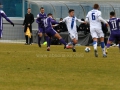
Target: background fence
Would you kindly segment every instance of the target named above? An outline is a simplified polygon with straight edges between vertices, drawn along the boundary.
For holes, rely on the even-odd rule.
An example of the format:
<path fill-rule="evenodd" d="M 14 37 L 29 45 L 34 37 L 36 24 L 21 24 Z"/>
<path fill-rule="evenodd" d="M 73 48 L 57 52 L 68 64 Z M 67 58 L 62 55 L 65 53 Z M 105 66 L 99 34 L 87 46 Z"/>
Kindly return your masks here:
<path fill-rule="evenodd" d="M 47 1 L 29 0 L 0 0 L 1 3 L 2 1 L 3 7 L 2 9 L 4 10 L 8 17 L 12 17 L 13 18 L 9 18 L 15 23 L 19 23 L 22 24 L 23 22 L 24 16 L 27 11 L 27 7 L 30 7 L 32 10 L 33 15 L 34 13 L 35 19 L 38 13 L 39 13 L 39 9 L 40 7 L 44 7 L 45 9 L 45 13 L 52 13 L 57 21 L 61 18 L 66 18 L 64 17 L 68 16 L 68 10 L 70 9 L 74 9 L 75 11 L 76 16 L 81 19 L 81 18 L 85 18 L 86 15 L 88 11 L 92 9 L 94 3 L 99 3 L 103 18 L 107 20 L 108 18 L 109 20 L 109 12 L 111 11 L 115 11 L 117 17 L 120 17 L 120 3 L 114 2 L 84 2 L 74 2 L 64 1 Z M 22 25 L 15 25 L 15 27 L 10 26 L 12 25 L 4 24 L 3 38 L 2 39 L 0 42 L 24 42 L 24 34 L 23 30 Z M 33 32 L 34 38 L 37 38 L 36 34 L 38 26 L 34 21 L 33 28 Z M 34 42 L 36 42 L 36 39 L 34 39 Z M 5 19 L 4 22 L 5 23 L 6 23 Z M 76 24 L 79 25 L 79 23 Z"/>

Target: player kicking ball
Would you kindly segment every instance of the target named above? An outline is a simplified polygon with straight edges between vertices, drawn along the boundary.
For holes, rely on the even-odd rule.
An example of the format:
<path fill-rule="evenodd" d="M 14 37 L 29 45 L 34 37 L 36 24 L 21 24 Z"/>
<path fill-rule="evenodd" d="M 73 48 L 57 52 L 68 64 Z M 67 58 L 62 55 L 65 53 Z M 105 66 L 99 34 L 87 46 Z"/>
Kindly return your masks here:
<path fill-rule="evenodd" d="M 93 45 L 94 49 L 95 57 L 98 57 L 97 46 L 97 42 L 98 38 L 100 38 L 102 51 L 103 53 L 103 57 L 107 57 L 105 50 L 104 38 L 104 34 L 102 30 L 102 27 L 101 22 L 105 23 L 108 27 L 108 23 L 101 17 L 101 11 L 99 11 L 99 5 L 98 4 L 94 4 L 93 9 L 94 10 L 89 11 L 86 17 L 86 20 L 85 21 L 90 23 L 90 32 L 93 39 Z"/>
<path fill-rule="evenodd" d="M 120 49 L 120 26 L 119 28 L 120 19 L 118 18 L 116 18 L 116 16 L 115 12 L 111 11 L 113 12 L 110 12 L 110 18 L 108 22 L 108 25 L 109 23 L 111 33 L 106 46 L 107 50 L 106 48 L 106 54 L 107 52 L 108 47 L 109 48 L 111 44 L 115 39 L 119 41 L 119 51 Z"/>
<path fill-rule="evenodd" d="M 57 32 L 53 29 L 52 25 L 53 23 L 56 24 L 60 24 L 54 20 L 53 20 L 52 16 L 53 17 L 51 13 L 50 12 L 47 16 L 47 17 L 44 21 L 45 30 L 46 34 L 50 37 L 48 38 L 47 39 L 47 51 L 50 51 L 51 37 L 53 37 L 53 36 L 59 39 L 59 40 L 63 45 L 64 43 L 64 48 L 68 48 L 68 45 L 67 44 Z"/>
<path fill-rule="evenodd" d="M 70 9 L 68 13 L 69 13 L 69 16 L 65 17 L 67 18 L 64 18 L 62 22 L 65 22 L 67 26 L 70 37 L 72 41 L 73 47 L 72 48 L 73 52 L 76 52 L 75 46 L 78 42 L 78 35 L 77 30 L 76 26 L 77 28 L 76 21 L 77 21 L 81 23 L 85 23 L 86 22 L 79 20 L 81 19 L 76 19 L 78 18 L 74 16 L 75 12 L 74 14 L 74 9 Z"/>
<path fill-rule="evenodd" d="M 5 18 L 9 23 L 10 21 L 10 25 L 11 23 L 14 27 L 14 23 L 8 18 L 3 10 L 0 10 L 0 40 L 2 37 L 3 25 L 3 18 Z M 1 4 L 0 6 L 1 8 Z"/>

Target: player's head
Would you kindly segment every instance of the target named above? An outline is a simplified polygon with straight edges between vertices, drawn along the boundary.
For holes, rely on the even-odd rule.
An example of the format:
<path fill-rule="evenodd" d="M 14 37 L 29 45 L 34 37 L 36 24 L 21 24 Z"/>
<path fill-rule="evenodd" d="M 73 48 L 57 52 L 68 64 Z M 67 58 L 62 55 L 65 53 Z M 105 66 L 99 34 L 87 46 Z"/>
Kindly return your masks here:
<path fill-rule="evenodd" d="M 48 13 L 47 17 L 49 17 L 53 18 L 53 15 L 50 13 Z"/>
<path fill-rule="evenodd" d="M 69 16 L 73 17 L 74 15 L 74 9 L 70 9 L 68 13 L 69 13 Z"/>
<path fill-rule="evenodd" d="M 114 11 L 111 11 L 110 14 L 110 18 L 117 16 L 116 15 Z"/>
<path fill-rule="evenodd" d="M 44 8 L 42 6 L 40 9 L 41 14 L 42 13 L 44 13 Z"/>
<path fill-rule="evenodd" d="M 99 7 L 100 9 L 99 4 L 94 4 L 93 8 L 95 9 L 99 9 Z"/>
<path fill-rule="evenodd" d="M 28 8 L 27 11 L 29 13 L 31 13 L 31 8 Z"/>

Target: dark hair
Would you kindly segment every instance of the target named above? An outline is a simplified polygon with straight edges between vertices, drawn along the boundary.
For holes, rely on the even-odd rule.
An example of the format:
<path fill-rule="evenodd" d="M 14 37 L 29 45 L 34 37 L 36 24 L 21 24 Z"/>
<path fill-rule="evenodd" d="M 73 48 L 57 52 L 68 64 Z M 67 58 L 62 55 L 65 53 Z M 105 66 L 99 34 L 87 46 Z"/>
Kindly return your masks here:
<path fill-rule="evenodd" d="M 60 20 L 63 20 L 63 18 L 60 18 Z"/>
<path fill-rule="evenodd" d="M 52 16 L 52 14 L 50 13 L 48 13 L 47 16 Z"/>
<path fill-rule="evenodd" d="M 45 8 L 43 7 L 41 7 L 40 10 Z"/>
<path fill-rule="evenodd" d="M 69 9 L 69 13 L 70 13 L 75 10 L 73 9 Z"/>
<path fill-rule="evenodd" d="M 111 16 L 115 16 L 115 12 L 113 11 L 111 11 L 110 14 Z"/>
<path fill-rule="evenodd" d="M 27 8 L 27 10 L 30 9 L 32 8 Z"/>
<path fill-rule="evenodd" d="M 94 4 L 93 8 L 96 9 L 100 8 L 99 7 L 99 4 Z"/>

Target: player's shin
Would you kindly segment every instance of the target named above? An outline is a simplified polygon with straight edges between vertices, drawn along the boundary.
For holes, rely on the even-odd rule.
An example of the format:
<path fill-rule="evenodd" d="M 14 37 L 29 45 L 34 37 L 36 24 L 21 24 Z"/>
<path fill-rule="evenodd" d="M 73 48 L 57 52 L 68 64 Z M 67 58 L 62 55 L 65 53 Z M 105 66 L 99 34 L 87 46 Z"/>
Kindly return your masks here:
<path fill-rule="evenodd" d="M 50 47 L 51 43 L 51 38 L 47 36 L 46 35 L 47 47 Z"/>
<path fill-rule="evenodd" d="M 97 50 L 97 41 L 93 41 L 93 44 L 94 50 Z"/>
<path fill-rule="evenodd" d="M 41 39 L 41 38 L 38 34 L 38 46 L 41 47 L 40 43 Z"/>
<path fill-rule="evenodd" d="M 66 46 L 67 44 L 62 38 L 58 40 L 60 41 L 60 42 Z"/>
<path fill-rule="evenodd" d="M 101 42 L 101 46 L 103 54 L 106 55 L 105 48 L 105 43 L 103 42 Z"/>

